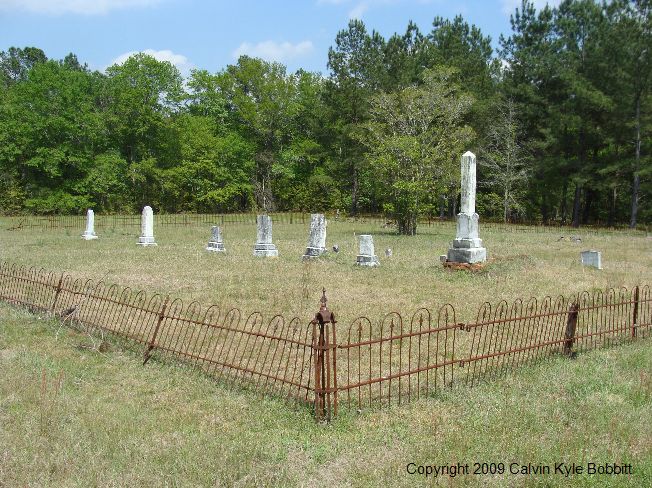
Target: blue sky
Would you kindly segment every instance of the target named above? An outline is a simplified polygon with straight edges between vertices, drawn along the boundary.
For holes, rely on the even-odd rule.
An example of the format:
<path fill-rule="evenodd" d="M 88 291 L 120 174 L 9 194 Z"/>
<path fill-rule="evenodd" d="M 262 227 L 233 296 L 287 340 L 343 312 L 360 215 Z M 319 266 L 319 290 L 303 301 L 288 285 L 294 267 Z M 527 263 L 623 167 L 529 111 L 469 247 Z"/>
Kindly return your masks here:
<path fill-rule="evenodd" d="M 449 19 L 460 13 L 469 22 L 479 26 L 483 33 L 491 36 L 496 47 L 500 33 L 510 33 L 509 15 L 521 0 L 277 0 L 208 1 L 204 0 L 0 0 L 0 50 L 16 47 L 34 46 L 43 49 L 49 58 L 59 59 L 72 52 L 93 69 L 101 69 L 127 58 L 130 53 L 142 51 L 172 62 L 185 74 L 195 67 L 215 72 L 236 61 L 239 54 L 246 54 L 284 63 L 291 72 L 299 68 L 327 73 L 327 53 L 339 30 L 345 29 L 350 18 L 362 19 L 369 30 L 375 29 L 387 38 L 395 32 L 404 32 L 409 20 L 414 20 L 424 33 L 429 32 L 434 17 L 438 15 Z M 544 6 L 546 0 L 534 0 L 537 7 Z M 556 5 L 559 0 L 547 0 Z"/>

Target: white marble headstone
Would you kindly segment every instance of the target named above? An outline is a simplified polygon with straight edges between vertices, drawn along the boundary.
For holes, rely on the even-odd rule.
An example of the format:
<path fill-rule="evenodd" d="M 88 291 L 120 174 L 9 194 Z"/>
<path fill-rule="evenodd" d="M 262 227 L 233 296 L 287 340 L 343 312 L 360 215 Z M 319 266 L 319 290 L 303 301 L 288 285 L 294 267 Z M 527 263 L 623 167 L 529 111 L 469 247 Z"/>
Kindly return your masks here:
<path fill-rule="evenodd" d="M 311 214 L 311 220 L 308 244 L 306 251 L 303 258 L 306 259 L 318 257 L 326 251 L 326 229 L 327 223 L 324 214 Z"/>
<path fill-rule="evenodd" d="M 149 206 L 145 206 L 143 209 L 141 219 L 141 235 L 139 238 L 138 244 L 144 246 L 156 246 L 157 244 L 154 239 L 153 224 L 153 209 Z"/>
<path fill-rule="evenodd" d="M 278 251 L 272 240 L 272 220 L 270 216 L 266 215 L 257 215 L 257 241 L 254 247 L 254 256 L 267 257 L 278 257 Z"/>
<path fill-rule="evenodd" d="M 479 237 L 479 217 L 475 210 L 476 184 L 476 156 L 468 150 L 461 158 L 461 210 L 457 217 L 456 237 L 448 251 L 447 262 L 466 263 L 476 263 L 486 261 L 486 250 L 483 246 L 483 242 Z"/>
<path fill-rule="evenodd" d="M 87 220 L 86 229 L 84 233 L 82 234 L 82 238 L 86 240 L 92 240 L 98 238 L 94 230 L 94 211 L 91 209 L 87 209 Z"/>
<path fill-rule="evenodd" d="M 602 270 L 601 257 L 601 252 L 593 250 L 581 251 L 581 261 L 582 265 L 587 266 L 593 267 Z"/>
<path fill-rule="evenodd" d="M 379 266 L 379 261 L 375 253 L 374 245 L 373 240 L 373 236 L 369 235 L 359 235 L 359 253 L 356 259 L 356 265 L 372 267 Z"/>
<path fill-rule="evenodd" d="M 207 251 L 216 252 L 225 252 L 225 248 L 223 242 L 221 230 L 220 226 L 211 226 L 211 237 L 206 248 Z"/>

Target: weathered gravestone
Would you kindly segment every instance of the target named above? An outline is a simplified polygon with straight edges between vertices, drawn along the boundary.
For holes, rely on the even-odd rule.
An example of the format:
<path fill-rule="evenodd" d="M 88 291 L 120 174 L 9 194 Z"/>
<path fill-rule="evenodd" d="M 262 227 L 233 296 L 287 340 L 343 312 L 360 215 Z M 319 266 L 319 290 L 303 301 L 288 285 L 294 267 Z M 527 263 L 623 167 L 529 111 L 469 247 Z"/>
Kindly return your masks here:
<path fill-rule="evenodd" d="M 478 234 L 479 217 L 475 210 L 476 182 L 476 156 L 468 150 L 461 158 L 461 211 L 457 216 L 457 224 L 456 237 L 448 251 L 447 262 L 474 264 L 486 261 L 486 251 Z"/>
<path fill-rule="evenodd" d="M 593 250 L 581 251 L 581 261 L 582 265 L 587 266 L 594 267 L 601 270 L 602 269 L 601 258 L 601 252 Z"/>
<path fill-rule="evenodd" d="M 214 252 L 225 252 L 225 248 L 223 242 L 221 230 L 220 226 L 211 226 L 211 237 L 206 248 L 207 251 Z"/>
<path fill-rule="evenodd" d="M 98 238 L 94 230 L 94 211 L 91 209 L 87 209 L 87 220 L 86 229 L 81 237 L 86 240 L 92 240 Z"/>
<path fill-rule="evenodd" d="M 257 215 L 257 241 L 255 244 L 253 252 L 254 256 L 271 257 L 278 257 L 278 251 L 276 247 L 272 242 L 272 220 L 270 216 L 264 215 Z"/>
<path fill-rule="evenodd" d="M 138 245 L 147 246 L 158 246 L 154 239 L 153 226 L 153 209 L 149 206 L 145 206 L 143 209 L 141 219 L 141 235 L 139 238 Z"/>
<path fill-rule="evenodd" d="M 359 235 L 359 253 L 356 258 L 356 265 L 372 267 L 379 266 L 379 261 L 375 253 L 373 238 L 371 235 Z"/>
<path fill-rule="evenodd" d="M 311 220 L 308 244 L 307 248 L 303 256 L 303 260 L 318 257 L 326 251 L 326 229 L 327 223 L 324 214 L 311 214 Z"/>

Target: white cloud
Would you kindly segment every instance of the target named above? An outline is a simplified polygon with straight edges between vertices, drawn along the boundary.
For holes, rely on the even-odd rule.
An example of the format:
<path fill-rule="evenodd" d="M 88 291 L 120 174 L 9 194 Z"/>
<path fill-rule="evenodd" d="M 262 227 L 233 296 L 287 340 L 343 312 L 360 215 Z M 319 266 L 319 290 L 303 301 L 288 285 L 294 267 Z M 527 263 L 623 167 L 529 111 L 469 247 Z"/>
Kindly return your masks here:
<path fill-rule="evenodd" d="M 516 8 L 521 9 L 522 4 L 522 0 L 502 0 L 502 9 L 505 14 L 510 15 L 514 14 Z M 558 6 L 561 0 L 533 0 L 533 3 L 537 11 L 538 11 L 544 8 L 547 3 L 551 7 Z"/>
<path fill-rule="evenodd" d="M 0 11 L 26 11 L 39 14 L 63 14 L 67 13 L 91 15 L 105 14 L 112 10 L 136 7 L 145 7 L 160 3 L 162 0 L 0 0 Z"/>
<path fill-rule="evenodd" d="M 258 57 L 270 61 L 284 62 L 310 54 L 314 50 L 313 42 L 306 40 L 293 44 L 289 42 L 279 42 L 268 40 L 253 44 L 244 41 L 232 54 L 233 58 L 236 59 L 243 55 L 247 55 L 253 57 Z"/>
<path fill-rule="evenodd" d="M 369 9 L 385 5 L 390 5 L 405 2 L 405 0 L 318 0 L 317 3 L 323 5 L 323 4 L 339 6 L 347 4 L 354 4 L 353 8 L 349 9 L 348 15 L 349 19 L 361 19 L 364 13 L 366 13 Z M 430 3 L 434 1 L 443 1 L 441 0 L 417 0 L 421 3 Z"/>
<path fill-rule="evenodd" d="M 349 12 L 349 18 L 352 19 L 361 19 L 363 14 L 367 11 L 369 7 L 369 3 L 367 2 L 362 2 L 358 4 Z"/>
<path fill-rule="evenodd" d="M 160 61 L 168 61 L 172 64 L 177 67 L 183 76 L 186 77 L 190 74 L 190 70 L 195 66 L 188 60 L 186 56 L 172 52 L 171 50 L 161 50 L 157 51 L 152 49 L 148 49 L 141 51 L 132 51 L 124 53 L 112 60 L 107 67 L 117 64 L 122 64 L 131 56 L 140 52 L 151 56 Z"/>

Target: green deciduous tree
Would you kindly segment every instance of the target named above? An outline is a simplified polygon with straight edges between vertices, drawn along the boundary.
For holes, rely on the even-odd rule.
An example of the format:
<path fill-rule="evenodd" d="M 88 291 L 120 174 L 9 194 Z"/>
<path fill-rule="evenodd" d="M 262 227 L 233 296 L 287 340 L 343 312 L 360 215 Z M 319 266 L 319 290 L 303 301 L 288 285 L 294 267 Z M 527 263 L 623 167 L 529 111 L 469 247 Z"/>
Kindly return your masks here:
<path fill-rule="evenodd" d="M 160 176 L 162 192 L 164 196 L 163 209 L 170 211 L 213 212 L 231 212 L 250 207 L 253 193 L 250 177 L 253 170 L 255 147 L 238 133 L 224 128 L 220 128 L 213 117 L 185 114 L 177 118 L 176 124 L 178 132 L 180 151 L 180 163 L 161 171 Z"/>
<path fill-rule="evenodd" d="M 6 51 L 0 51 L 0 84 L 6 88 L 18 82 L 26 80 L 29 72 L 36 64 L 47 62 L 47 57 L 41 49 L 33 47 L 27 47 L 23 49 L 11 47 Z"/>
<path fill-rule="evenodd" d="M 251 140 L 255 146 L 255 170 L 251 180 L 255 193 L 257 206 L 265 211 L 269 211 L 275 209 L 275 197 L 273 191 L 274 174 L 278 169 L 279 160 L 278 154 L 288 137 L 286 129 L 290 122 L 296 101 L 294 95 L 294 87 L 286 74 L 285 67 L 278 63 L 269 63 L 260 59 L 242 56 L 235 65 L 229 66 L 222 76 L 222 88 L 231 109 L 231 117 L 233 124 L 239 126 L 243 135 Z"/>
<path fill-rule="evenodd" d="M 424 72 L 422 85 L 409 87 L 394 93 L 380 93 L 371 99 L 370 120 L 359 137 L 368 150 L 367 161 L 385 190 L 388 211 L 397 219 L 399 234 L 415 235 L 417 226 L 417 218 L 427 205 L 432 202 L 432 195 L 440 195 L 457 172 L 459 156 L 472 140 L 475 132 L 463 122 L 471 107 L 472 98 L 461 91 L 453 69 L 442 68 Z"/>
<path fill-rule="evenodd" d="M 106 69 L 108 78 L 104 95 L 108 110 L 107 119 L 115 144 L 119 146 L 121 153 L 131 165 L 145 158 L 153 158 L 165 165 L 167 127 L 172 116 L 179 111 L 183 99 L 182 78 L 177 68 L 167 61 L 159 61 L 148 55 L 139 53 L 130 57 L 122 65 L 114 65 Z"/>
<path fill-rule="evenodd" d="M 99 88 L 99 79 L 86 71 L 74 70 L 56 61 L 38 62 L 29 69 L 24 80 L 15 84 L 6 92 L 1 109 L 0 139 L 3 143 L 0 152 L 0 166 L 9 178 L 11 191 L 15 194 L 17 189 L 24 198 L 23 206 L 37 212 L 63 212 L 80 211 L 92 202 L 91 198 L 78 183 L 87 173 L 96 154 L 106 148 L 105 132 L 101 112 L 96 99 Z"/>

